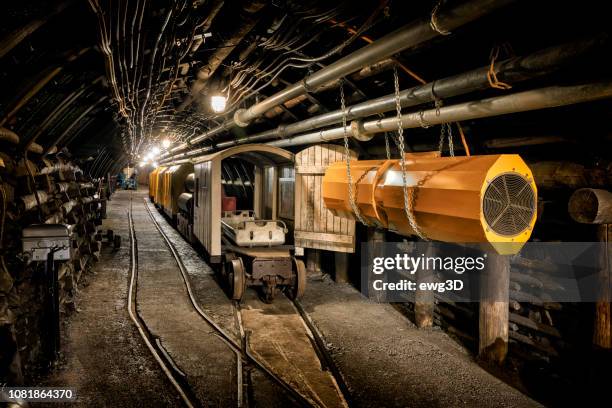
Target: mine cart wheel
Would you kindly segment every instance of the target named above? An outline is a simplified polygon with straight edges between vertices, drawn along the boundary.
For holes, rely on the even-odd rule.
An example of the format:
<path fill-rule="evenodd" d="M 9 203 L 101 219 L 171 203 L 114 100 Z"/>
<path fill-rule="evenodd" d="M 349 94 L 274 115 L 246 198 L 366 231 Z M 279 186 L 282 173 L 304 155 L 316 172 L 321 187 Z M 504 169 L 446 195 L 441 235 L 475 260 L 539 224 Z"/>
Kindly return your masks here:
<path fill-rule="evenodd" d="M 115 235 L 113 241 L 113 247 L 116 251 L 117 250 L 121 247 L 121 236 L 119 235 Z"/>
<path fill-rule="evenodd" d="M 244 293 L 246 280 L 245 271 L 243 263 L 241 258 L 237 258 L 231 260 L 227 262 L 228 276 L 228 280 L 231 292 L 231 298 L 234 300 L 240 301 Z"/>
<path fill-rule="evenodd" d="M 305 265 L 303 261 L 295 258 L 293 258 L 293 264 L 295 276 L 294 277 L 293 284 L 289 287 L 288 296 L 292 299 L 300 299 L 303 295 L 305 291 L 306 285 L 306 269 Z"/>
<path fill-rule="evenodd" d="M 113 230 L 109 229 L 106 234 L 106 235 L 108 242 L 113 242 L 114 238 L 114 234 Z"/>
<path fill-rule="evenodd" d="M 234 253 L 229 252 L 224 255 L 222 262 L 219 263 L 219 268 L 221 279 L 229 285 L 231 290 L 231 281 L 228 276 L 231 271 L 232 267 L 231 263 L 236 257 Z"/>

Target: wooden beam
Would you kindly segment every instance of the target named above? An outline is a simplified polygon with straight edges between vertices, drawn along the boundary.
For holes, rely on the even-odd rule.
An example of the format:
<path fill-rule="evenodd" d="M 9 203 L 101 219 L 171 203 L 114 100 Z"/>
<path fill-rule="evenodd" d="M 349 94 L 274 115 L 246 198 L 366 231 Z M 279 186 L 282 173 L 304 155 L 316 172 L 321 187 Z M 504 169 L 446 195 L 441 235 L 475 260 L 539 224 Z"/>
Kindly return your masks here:
<path fill-rule="evenodd" d="M 300 239 L 312 241 L 323 242 L 330 242 L 350 245 L 354 245 L 354 236 L 352 235 L 335 234 L 331 233 L 325 233 L 305 231 L 295 231 L 294 236 L 296 239 Z"/>
<path fill-rule="evenodd" d="M 597 239 L 601 242 L 599 258 L 600 267 L 598 277 L 599 288 L 598 299 L 595 306 L 595 315 L 593 333 L 593 343 L 597 348 L 612 349 L 612 312 L 611 308 L 612 290 L 612 280 L 611 273 L 612 269 L 609 245 L 609 240 L 612 223 L 612 193 L 606 190 L 587 188 L 582 188 L 574 192 L 569 200 L 568 209 L 571 217 L 577 222 L 597 225 Z"/>
<path fill-rule="evenodd" d="M 7 54 L 14 48 L 44 25 L 51 19 L 64 10 L 64 9 L 75 1 L 69 0 L 61 3 L 53 9 L 44 15 L 29 22 L 17 29 L 11 31 L 7 35 L 0 39 L 0 58 L 4 57 Z"/>
<path fill-rule="evenodd" d="M 612 224 L 603 224 L 598 227 L 598 237 L 601 244 L 600 262 L 599 285 L 600 292 L 598 296 L 599 300 L 596 302 L 596 306 L 593 337 L 593 342 L 595 346 L 607 349 L 612 349 L 612 327 L 611 323 L 612 319 L 611 301 L 612 297 L 612 279 L 611 275 L 612 269 L 612 254 L 610 254 L 609 239 L 612 234 Z"/>
<path fill-rule="evenodd" d="M 434 282 L 434 276 L 433 271 L 426 268 L 421 268 L 416 273 L 416 282 L 417 288 L 415 292 L 415 303 L 414 307 L 415 313 L 415 324 L 420 328 L 433 327 L 434 311 L 434 292 L 431 290 L 420 290 L 419 287 L 422 283 Z M 426 251 L 425 257 L 435 257 L 435 252 L 431 244 Z"/>
<path fill-rule="evenodd" d="M 612 224 L 612 193 L 606 190 L 587 188 L 583 188 L 575 191 L 570 198 L 568 206 L 568 210 L 572 218 L 579 223 L 596 224 Z"/>
<path fill-rule="evenodd" d="M 349 281 L 349 254 L 344 252 L 334 252 L 335 268 L 335 275 L 334 275 L 336 283 L 345 283 Z"/>
<path fill-rule="evenodd" d="M 384 301 L 380 292 L 373 290 L 372 283 L 374 279 L 378 279 L 372 274 L 374 258 L 384 256 L 384 252 L 383 245 L 385 241 L 385 231 L 374 227 L 367 227 L 368 257 L 367 261 L 368 263 L 367 267 L 368 272 L 367 292 L 369 295 L 376 294 L 376 301 L 380 302 Z"/>
<path fill-rule="evenodd" d="M 488 362 L 499 364 L 504 363 L 508 350 L 509 297 L 510 269 L 509 257 L 492 253 L 488 255 L 486 268 L 481 276 L 481 300 L 479 310 L 479 357 Z"/>
<path fill-rule="evenodd" d="M 316 249 L 310 249 L 310 248 L 306 250 L 306 265 L 307 273 L 310 275 L 320 276 L 322 272 L 321 267 L 321 251 Z"/>

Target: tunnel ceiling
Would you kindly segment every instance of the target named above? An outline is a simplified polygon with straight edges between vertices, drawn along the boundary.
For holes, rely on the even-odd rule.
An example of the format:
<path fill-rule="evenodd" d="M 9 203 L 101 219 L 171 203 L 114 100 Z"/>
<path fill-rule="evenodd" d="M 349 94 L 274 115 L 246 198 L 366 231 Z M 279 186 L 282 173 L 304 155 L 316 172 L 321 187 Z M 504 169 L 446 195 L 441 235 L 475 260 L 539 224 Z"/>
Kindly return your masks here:
<path fill-rule="evenodd" d="M 117 167 L 135 161 L 153 144 L 166 137 L 182 143 L 222 123 L 232 113 L 277 92 L 396 29 L 419 18 L 429 19 L 434 6 L 451 7 L 461 1 L 331 1 L 195 0 L 188 1 L 104 0 L 76 1 L 3 1 L 0 16 L 0 122 L 20 137 L 20 148 L 34 141 L 47 150 L 54 146 L 65 148 L 80 161 L 106 154 Z M 551 1 L 533 3 L 517 1 L 446 36 L 442 36 L 396 56 L 402 89 L 488 64 L 492 49 L 500 49 L 504 57 L 522 55 L 579 38 L 606 35 L 605 13 L 596 13 L 597 2 L 581 2 L 581 7 L 562 7 Z M 268 111 L 245 128 L 232 127 L 192 147 L 211 146 L 339 108 L 338 87 L 310 93 Z M 348 105 L 393 92 L 393 78 L 390 64 L 377 72 L 359 72 L 346 78 L 345 86 Z M 488 137 L 516 136 L 520 126 L 541 126 L 542 121 L 527 113 L 518 120 L 511 115 L 497 123 L 497 118 L 466 124 L 466 131 L 475 133 L 472 140 L 483 144 Z M 519 90 L 549 83 L 585 81 L 607 75 L 609 63 L 597 63 L 570 69 L 546 78 L 514 87 Z M 546 123 L 564 133 L 581 128 L 583 123 L 562 110 L 543 113 Z M 434 143 L 438 130 L 417 129 L 410 144 Z M 223 115 L 212 112 L 209 96 L 220 94 L 228 97 L 228 107 Z M 592 116 L 589 123 L 608 132 L 607 121 Z M 608 111 L 609 103 L 591 105 L 587 111 Z M 479 92 L 479 97 L 495 94 L 498 90 Z M 353 146 L 368 155 L 358 143 Z"/>

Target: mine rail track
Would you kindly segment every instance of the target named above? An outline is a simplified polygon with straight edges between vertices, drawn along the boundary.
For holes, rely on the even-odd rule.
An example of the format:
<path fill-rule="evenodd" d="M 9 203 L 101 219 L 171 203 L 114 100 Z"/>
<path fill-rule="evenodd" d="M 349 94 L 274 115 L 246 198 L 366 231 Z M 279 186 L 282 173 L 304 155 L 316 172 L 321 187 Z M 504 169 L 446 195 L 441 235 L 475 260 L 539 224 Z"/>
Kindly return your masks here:
<path fill-rule="evenodd" d="M 248 400 L 243 381 L 243 364 L 249 364 L 262 372 L 291 396 L 298 406 L 309 407 L 313 406 L 304 396 L 284 380 L 272 371 L 255 356 L 249 352 L 249 335 L 240 324 L 240 344 L 223 328 L 216 323 L 213 318 L 202 309 L 195 297 L 189 280 L 186 268 L 179 254 L 174 245 L 163 230 L 153 215 L 145 199 L 143 199 L 145 208 L 152 222 L 166 243 L 176 262 L 185 285 L 190 303 L 199 316 L 205 321 L 236 355 L 237 367 L 237 399 L 239 408 L 248 406 Z M 134 293 L 129 300 L 131 317 L 134 313 L 134 321 L 154 357 L 187 406 L 198 406 L 187 383 L 181 380 L 183 375 L 164 350 L 151 344 L 149 332 L 147 336 L 146 326 L 136 313 L 136 295 L 137 257 L 137 243 L 130 204 L 129 218 L 130 228 L 130 238 L 132 255 L 131 260 L 130 295 Z M 239 312 L 235 303 L 234 309 Z"/>
<path fill-rule="evenodd" d="M 299 300 L 300 299 L 292 299 L 287 296 L 287 298 L 293 305 L 297 313 L 300 317 L 303 323 L 310 333 L 313 341 L 313 347 L 319 358 L 324 368 L 326 368 L 331 374 L 336 382 L 344 400 L 345 404 L 349 407 L 353 406 L 350 391 L 343 376 L 335 362 L 330 352 L 322 335 L 314 323 L 312 319 Z"/>
<path fill-rule="evenodd" d="M 130 198 L 130 204 L 128 212 L 128 216 L 130 243 L 130 266 L 127 307 L 130 318 L 137 328 L 145 344 L 157 362 L 164 374 L 178 393 L 185 406 L 191 408 L 197 406 L 195 397 L 189 386 L 184 379 L 185 375 L 180 370 L 158 341 L 155 341 L 153 335 L 148 328 L 143 318 L 139 315 L 137 307 L 137 287 L 138 267 L 137 242 L 132 214 L 132 198 Z"/>

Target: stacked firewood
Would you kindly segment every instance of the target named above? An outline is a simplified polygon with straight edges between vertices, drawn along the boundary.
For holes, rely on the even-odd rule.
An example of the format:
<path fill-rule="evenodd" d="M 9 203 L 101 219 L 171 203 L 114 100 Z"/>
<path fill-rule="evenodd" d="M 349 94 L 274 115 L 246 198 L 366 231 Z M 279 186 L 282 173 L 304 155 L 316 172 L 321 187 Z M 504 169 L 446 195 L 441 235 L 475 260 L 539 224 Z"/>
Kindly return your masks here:
<path fill-rule="evenodd" d="M 24 371 L 29 372 L 37 366 L 41 359 L 43 344 L 49 336 L 44 333 L 44 320 L 47 316 L 45 297 L 48 292 L 48 283 L 44 277 L 44 262 L 29 262 L 22 252 L 21 237 L 23 228 L 36 224 L 63 224 L 71 226 L 74 233 L 72 241 L 72 259 L 67 261 L 56 261 L 60 289 L 59 298 L 63 313 L 76 309 L 75 298 L 82 276 L 100 256 L 101 236 L 99 229 L 104 213 L 106 194 L 99 189 L 99 183 L 91 179 L 65 157 L 43 158 L 39 156 L 29 159 L 25 157 L 17 161 L 7 154 L 1 153 L 0 180 L 2 191 L 2 206 L 0 238 L 2 245 L 0 269 L 0 327 L 5 335 L 0 335 L 0 348 L 8 353 L 15 352 L 13 356 L 0 354 L 1 361 L 11 361 L 12 366 L 21 366 L 21 373 L 12 372 L 6 367 L 0 367 L 0 378 L 18 378 Z"/>

